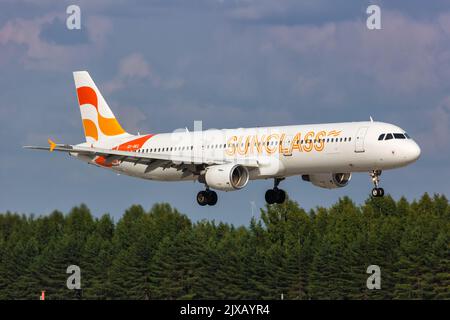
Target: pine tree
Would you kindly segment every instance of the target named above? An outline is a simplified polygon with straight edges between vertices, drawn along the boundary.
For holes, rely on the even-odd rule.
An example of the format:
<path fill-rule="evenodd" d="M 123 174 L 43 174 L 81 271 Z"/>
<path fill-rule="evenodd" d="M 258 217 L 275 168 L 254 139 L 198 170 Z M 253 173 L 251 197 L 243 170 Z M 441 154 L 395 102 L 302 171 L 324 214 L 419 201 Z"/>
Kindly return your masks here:
<path fill-rule="evenodd" d="M 84 204 L 74 208 L 66 216 L 58 211 L 37 218 L 12 213 L 0 214 L 0 299 L 37 299 L 42 290 L 46 290 L 46 299 L 75 299 L 76 293 L 66 288 L 67 267 L 72 264 L 80 266 L 84 299 L 279 299 L 283 293 L 284 299 L 450 299 L 450 277 L 449 266 L 450 208 L 446 196 L 424 194 L 420 199 L 409 204 L 405 197 L 396 202 L 388 195 L 383 198 L 370 198 L 361 206 L 357 206 L 346 196 L 329 208 L 313 208 L 307 213 L 289 198 L 284 204 L 267 206 L 262 210 L 260 219 L 252 218 L 248 227 L 235 227 L 230 224 L 201 221 L 194 224 L 188 218 L 167 204 L 156 204 L 148 213 L 140 206 L 131 206 L 116 225 L 107 214 L 96 220 Z M 381 268 L 381 290 L 366 289 L 366 268 L 373 263 Z"/>

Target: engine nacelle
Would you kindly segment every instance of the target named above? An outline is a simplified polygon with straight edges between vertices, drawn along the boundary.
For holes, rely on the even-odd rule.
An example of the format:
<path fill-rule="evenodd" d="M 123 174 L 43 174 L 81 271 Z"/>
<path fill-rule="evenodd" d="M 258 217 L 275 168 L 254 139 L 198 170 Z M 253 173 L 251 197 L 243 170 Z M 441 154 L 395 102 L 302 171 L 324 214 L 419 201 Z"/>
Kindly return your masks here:
<path fill-rule="evenodd" d="M 247 168 L 241 165 L 235 164 L 226 164 L 222 165 L 218 165 L 210 166 L 206 168 L 205 179 L 206 184 L 210 187 L 217 190 L 230 191 L 237 190 L 245 187 L 249 180 L 249 173 Z"/>
<path fill-rule="evenodd" d="M 314 185 L 319 187 L 324 188 L 330 189 L 343 187 L 347 185 L 351 178 L 351 173 L 325 173 L 321 174 L 302 175 L 302 180 L 311 182 Z"/>

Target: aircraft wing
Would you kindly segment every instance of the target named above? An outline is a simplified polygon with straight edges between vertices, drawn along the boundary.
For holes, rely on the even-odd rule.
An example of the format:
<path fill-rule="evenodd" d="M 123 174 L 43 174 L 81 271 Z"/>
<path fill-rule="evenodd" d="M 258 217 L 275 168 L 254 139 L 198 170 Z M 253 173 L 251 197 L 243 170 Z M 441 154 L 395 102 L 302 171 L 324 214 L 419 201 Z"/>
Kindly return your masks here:
<path fill-rule="evenodd" d="M 259 161 L 256 159 L 237 159 L 211 158 L 192 155 L 179 155 L 171 153 L 164 154 L 162 153 L 144 153 L 133 151 L 125 151 L 90 147 L 56 144 L 49 140 L 50 146 L 46 147 L 38 146 L 24 146 L 23 148 L 29 149 L 64 152 L 89 156 L 99 156 L 104 158 L 106 164 L 111 163 L 114 161 L 126 162 L 146 164 L 153 167 L 179 167 L 190 164 L 207 166 L 212 165 L 223 164 L 232 162 L 238 164 L 251 168 L 259 167 Z"/>

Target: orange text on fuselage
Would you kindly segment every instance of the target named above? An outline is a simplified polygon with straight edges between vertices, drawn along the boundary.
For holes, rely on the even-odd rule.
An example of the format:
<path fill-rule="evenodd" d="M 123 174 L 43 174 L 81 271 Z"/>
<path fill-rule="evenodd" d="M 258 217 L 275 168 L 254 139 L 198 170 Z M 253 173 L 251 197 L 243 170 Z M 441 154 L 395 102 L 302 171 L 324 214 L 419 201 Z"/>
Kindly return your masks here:
<path fill-rule="evenodd" d="M 340 131 L 333 130 L 328 133 L 323 130 L 316 133 L 313 131 L 309 131 L 304 135 L 300 132 L 296 133 L 293 137 L 289 137 L 284 133 L 273 133 L 265 135 L 233 135 L 228 139 L 227 144 L 226 154 L 230 156 L 240 155 L 259 154 L 265 153 L 270 155 L 278 152 L 279 154 L 290 155 L 294 152 L 307 152 L 316 151 L 320 152 L 324 150 L 326 137 L 331 136 L 334 140 L 340 133 Z"/>

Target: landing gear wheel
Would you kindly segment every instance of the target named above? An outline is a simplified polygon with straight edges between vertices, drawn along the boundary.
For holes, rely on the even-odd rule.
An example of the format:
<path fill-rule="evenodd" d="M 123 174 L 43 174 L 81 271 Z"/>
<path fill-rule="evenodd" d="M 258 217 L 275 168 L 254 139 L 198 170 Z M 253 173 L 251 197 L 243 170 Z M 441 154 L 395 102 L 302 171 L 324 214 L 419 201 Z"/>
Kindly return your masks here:
<path fill-rule="evenodd" d="M 384 195 L 384 189 L 382 188 L 373 188 L 372 191 L 372 196 L 375 197 L 383 197 Z"/>
<path fill-rule="evenodd" d="M 379 187 L 380 178 L 379 178 L 382 172 L 381 170 L 373 170 L 370 174 L 372 181 L 375 187 L 373 188 L 371 193 L 373 197 L 383 197 L 384 195 L 384 189 Z"/>
<path fill-rule="evenodd" d="M 217 203 L 218 199 L 217 193 L 214 191 L 210 190 L 206 189 L 208 190 L 198 192 L 197 197 L 197 201 L 200 206 L 204 206 L 208 205 L 213 206 Z"/>
<path fill-rule="evenodd" d="M 277 195 L 276 202 L 277 204 L 281 204 L 284 203 L 284 202 L 286 198 L 286 192 L 284 190 L 280 189 L 276 189 L 276 197 Z"/>
<path fill-rule="evenodd" d="M 265 199 L 268 204 L 273 204 L 275 203 L 277 198 L 277 194 L 274 189 L 270 189 L 266 191 L 265 195 Z"/>
<path fill-rule="evenodd" d="M 207 196 L 206 194 L 207 200 L 207 204 L 211 206 L 213 206 L 217 203 L 218 197 L 216 192 L 214 191 L 209 190 L 208 192 L 207 190 Z"/>
<path fill-rule="evenodd" d="M 378 197 L 378 188 L 373 188 L 372 191 L 372 196 L 374 197 Z"/>
<path fill-rule="evenodd" d="M 200 206 L 206 206 L 208 204 L 208 200 L 207 193 L 206 191 L 199 191 L 197 195 L 197 201 Z"/>
<path fill-rule="evenodd" d="M 272 189 L 267 190 L 265 194 L 265 199 L 268 204 L 275 204 L 273 203 L 281 204 L 285 201 L 286 197 L 286 193 L 283 189 L 278 189 L 278 186 L 281 181 L 285 179 L 286 178 L 275 178 L 274 181 L 274 188 Z"/>
<path fill-rule="evenodd" d="M 270 189 L 266 191 L 265 195 L 265 199 L 268 204 L 273 204 L 275 203 L 280 204 L 284 203 L 284 202 L 286 198 L 286 193 L 284 190 L 280 189 L 276 188 L 278 189 Z"/>

